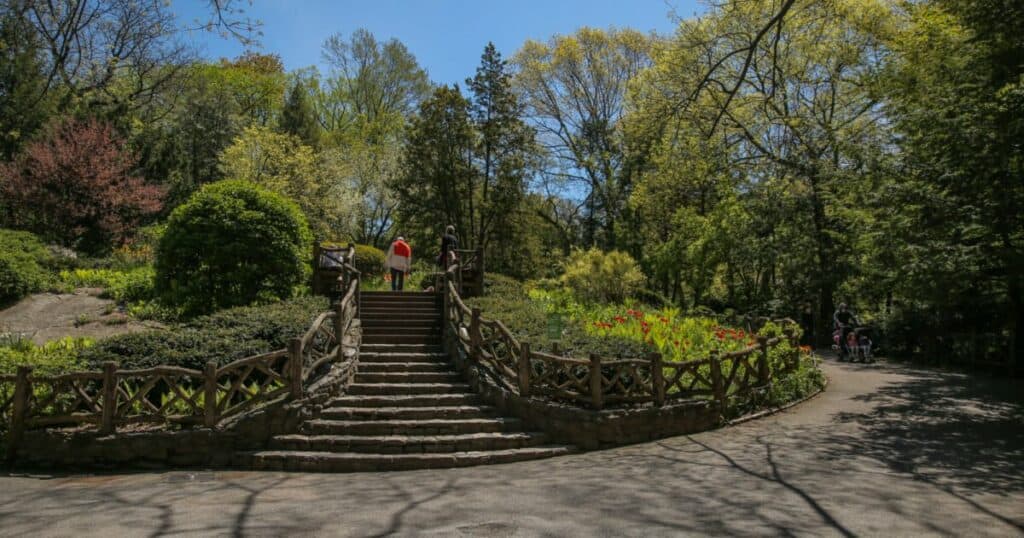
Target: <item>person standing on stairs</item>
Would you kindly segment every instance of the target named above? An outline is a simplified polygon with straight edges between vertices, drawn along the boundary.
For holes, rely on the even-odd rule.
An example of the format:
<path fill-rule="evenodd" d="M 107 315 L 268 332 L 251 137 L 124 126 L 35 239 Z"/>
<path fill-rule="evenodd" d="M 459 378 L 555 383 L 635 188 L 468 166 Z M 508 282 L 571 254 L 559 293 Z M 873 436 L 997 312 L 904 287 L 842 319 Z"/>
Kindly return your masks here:
<path fill-rule="evenodd" d="M 404 283 L 404 276 L 409 274 L 411 267 L 411 247 L 404 241 L 404 237 L 400 236 L 390 245 L 386 258 L 386 264 L 390 270 L 392 285 L 392 291 L 402 291 Z"/>
<path fill-rule="evenodd" d="M 441 245 L 441 251 L 437 261 L 442 270 L 446 270 L 448 265 L 455 261 L 450 257 L 454 257 L 454 253 L 458 248 L 458 240 L 455 234 L 455 227 L 452 225 L 448 225 L 442 238 Z"/>

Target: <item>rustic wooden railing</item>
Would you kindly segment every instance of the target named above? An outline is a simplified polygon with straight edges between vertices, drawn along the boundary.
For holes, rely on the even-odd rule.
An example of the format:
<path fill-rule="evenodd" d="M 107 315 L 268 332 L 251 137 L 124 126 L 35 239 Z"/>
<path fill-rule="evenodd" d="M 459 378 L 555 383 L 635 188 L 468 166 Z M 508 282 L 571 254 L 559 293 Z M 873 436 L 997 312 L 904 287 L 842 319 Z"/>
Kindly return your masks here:
<path fill-rule="evenodd" d="M 444 302 L 445 346 L 458 345 L 467 357 L 492 372 L 495 382 L 522 396 L 540 396 L 600 409 L 607 405 L 649 403 L 660 406 L 668 400 L 706 398 L 713 399 L 725 408 L 730 399 L 767 388 L 777 378 L 794 370 L 798 366 L 799 352 L 792 320 L 775 320 L 783 324 L 785 336 L 772 338 L 758 337 L 756 345 L 721 355 L 714 353 L 703 359 L 681 362 L 666 362 L 658 352 L 642 358 L 604 358 L 594 354 L 584 358 L 567 357 L 531 350 L 529 343 L 518 341 L 507 327 L 499 321 L 484 318 L 480 309 L 467 307 L 458 291 L 456 271 L 453 267 L 445 273 Z M 770 349 L 788 341 L 791 352 L 774 362 L 770 360 Z"/>
<path fill-rule="evenodd" d="M 53 427 L 94 427 L 102 434 L 114 433 L 118 428 L 134 424 L 217 426 L 223 420 L 259 405 L 281 398 L 301 399 L 306 389 L 322 377 L 333 364 L 352 361 L 345 356 L 343 342 L 357 316 L 359 279 L 357 273 L 348 283 L 347 292 L 331 311 L 320 314 L 305 334 L 292 340 L 288 348 L 241 359 L 220 367 L 214 362 L 208 362 L 203 370 L 166 366 L 134 370 L 121 370 L 115 362 L 104 363 L 102 371 L 76 372 L 57 375 L 36 375 L 30 366 L 19 366 L 16 375 L 0 375 L 0 426 L 6 426 L 9 457 L 26 429 Z"/>

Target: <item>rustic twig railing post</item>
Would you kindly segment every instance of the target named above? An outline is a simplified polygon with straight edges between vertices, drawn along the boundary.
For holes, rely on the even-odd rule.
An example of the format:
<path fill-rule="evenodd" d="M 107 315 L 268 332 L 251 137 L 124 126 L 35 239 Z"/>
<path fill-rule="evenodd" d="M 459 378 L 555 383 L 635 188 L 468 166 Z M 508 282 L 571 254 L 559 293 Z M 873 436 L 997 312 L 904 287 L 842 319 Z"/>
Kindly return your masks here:
<path fill-rule="evenodd" d="M 482 341 L 481 323 L 481 309 L 474 307 L 472 311 L 470 326 L 469 330 L 471 343 L 471 355 L 475 358 L 478 356 Z"/>
<path fill-rule="evenodd" d="M 795 370 L 799 359 L 799 351 L 796 340 L 795 333 L 792 327 L 785 327 L 783 331 L 786 342 L 791 346 L 792 350 L 790 354 L 786 358 L 787 363 L 786 366 L 786 370 L 789 371 Z"/>
<path fill-rule="evenodd" d="M 335 339 L 335 343 L 337 347 L 335 361 L 340 361 L 343 354 L 342 346 L 345 335 L 345 322 L 344 315 L 345 307 L 342 300 L 339 300 L 336 306 L 335 313 L 334 327 Z"/>
<path fill-rule="evenodd" d="M 19 366 L 17 370 L 15 389 L 12 405 L 12 413 L 7 445 L 7 460 L 10 464 L 14 461 L 24 428 L 29 404 L 29 399 L 32 392 L 30 377 L 33 368 L 26 366 Z"/>
<path fill-rule="evenodd" d="M 655 406 L 662 406 L 665 400 L 665 390 L 664 375 L 662 363 L 662 354 L 654 352 L 649 355 L 650 360 L 652 391 L 653 402 Z"/>
<path fill-rule="evenodd" d="M 712 390 L 713 396 L 718 403 L 722 412 L 724 412 L 726 407 L 726 389 L 721 369 L 721 360 L 719 359 L 717 351 L 712 351 L 710 357 L 710 370 L 712 385 Z"/>
<path fill-rule="evenodd" d="M 769 361 L 769 355 L 768 338 L 765 336 L 758 336 L 757 340 L 760 351 L 757 361 L 758 373 L 758 381 L 760 386 L 765 386 L 770 382 Z"/>
<path fill-rule="evenodd" d="M 217 363 L 210 361 L 206 363 L 204 370 L 204 395 L 203 399 L 204 405 L 204 425 L 210 428 L 214 427 L 219 420 L 219 411 L 217 399 L 218 386 L 217 379 Z"/>
<path fill-rule="evenodd" d="M 451 281 L 451 273 L 445 269 L 440 280 L 440 289 L 442 297 L 442 350 L 446 355 L 452 351 L 449 332 L 450 328 L 450 321 L 449 317 L 452 306 L 452 299 L 449 294 L 450 293 L 449 284 Z"/>
<path fill-rule="evenodd" d="M 297 337 L 289 341 L 289 373 L 290 393 L 291 399 L 301 399 L 303 393 L 302 380 L 303 358 L 303 345 L 302 338 Z"/>
<path fill-rule="evenodd" d="M 518 358 L 518 379 L 520 396 L 524 397 L 529 396 L 530 388 L 530 376 L 531 372 L 530 357 L 530 344 L 525 342 L 521 344 L 520 354 Z"/>
<path fill-rule="evenodd" d="M 356 305 L 355 315 L 358 319 L 361 315 L 361 273 L 356 273 L 354 276 L 356 283 L 355 297 Z"/>
<path fill-rule="evenodd" d="M 598 410 L 602 409 L 603 405 L 601 359 L 599 355 L 595 354 L 590 354 L 590 387 L 592 404 L 594 409 Z"/>
<path fill-rule="evenodd" d="M 115 433 L 115 419 L 117 407 L 117 384 L 116 371 L 118 367 L 117 363 L 108 361 L 103 363 L 102 399 L 101 418 L 99 432 L 104 435 Z"/>

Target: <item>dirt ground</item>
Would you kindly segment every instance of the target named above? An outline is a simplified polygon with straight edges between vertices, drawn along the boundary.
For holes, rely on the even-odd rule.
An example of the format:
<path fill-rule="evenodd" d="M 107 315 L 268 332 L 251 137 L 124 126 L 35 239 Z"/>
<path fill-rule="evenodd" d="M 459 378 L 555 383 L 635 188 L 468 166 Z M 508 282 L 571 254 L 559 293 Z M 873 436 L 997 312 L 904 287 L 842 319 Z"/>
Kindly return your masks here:
<path fill-rule="evenodd" d="M 162 327 L 159 323 L 130 320 L 127 315 L 119 310 L 115 302 L 98 296 L 102 290 L 83 288 L 69 294 L 44 293 L 31 295 L 0 311 L 0 333 L 22 333 L 38 344 L 68 336 L 98 338 Z"/>

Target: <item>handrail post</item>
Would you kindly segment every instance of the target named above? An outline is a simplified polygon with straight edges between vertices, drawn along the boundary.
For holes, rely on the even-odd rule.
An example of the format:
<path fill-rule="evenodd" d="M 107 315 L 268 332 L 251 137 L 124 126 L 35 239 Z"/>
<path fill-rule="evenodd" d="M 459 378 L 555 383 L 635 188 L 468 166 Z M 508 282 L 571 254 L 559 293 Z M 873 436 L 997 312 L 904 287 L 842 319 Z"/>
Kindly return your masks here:
<path fill-rule="evenodd" d="M 482 342 L 481 323 L 481 308 L 473 307 L 471 313 L 472 311 L 470 326 L 469 330 L 471 343 L 471 354 L 475 360 L 478 356 L 480 347 Z"/>
<path fill-rule="evenodd" d="M 600 356 L 595 354 L 590 354 L 590 382 L 591 398 L 594 409 L 599 410 L 603 407 L 602 381 L 601 362 Z"/>
<path fill-rule="evenodd" d="M 356 288 L 355 299 L 356 303 L 355 307 L 355 317 L 360 319 L 361 315 L 361 273 L 355 273 Z"/>
<path fill-rule="evenodd" d="M 785 327 L 783 331 L 786 341 L 790 344 L 792 351 L 787 358 L 786 371 L 790 371 L 795 370 L 799 359 L 799 350 L 796 341 L 795 333 L 792 327 Z"/>
<path fill-rule="evenodd" d="M 518 376 L 520 396 L 525 397 L 529 396 L 530 390 L 530 378 L 531 374 L 530 353 L 530 344 L 527 342 L 522 342 L 518 363 Z"/>
<path fill-rule="evenodd" d="M 219 420 L 219 409 L 217 399 L 218 386 L 217 379 L 217 365 L 214 361 L 210 361 L 205 364 L 204 375 L 204 425 L 209 428 L 213 428 Z"/>
<path fill-rule="evenodd" d="M 13 463 L 20 443 L 28 410 L 29 398 L 32 392 L 29 376 L 33 370 L 30 366 L 19 366 L 17 370 L 14 397 L 12 404 L 12 412 L 10 428 L 8 433 L 7 452 L 6 457 L 8 463 Z"/>
<path fill-rule="evenodd" d="M 342 356 L 342 346 L 344 339 L 346 330 L 344 317 L 345 307 L 342 300 L 339 300 L 336 306 L 335 318 L 334 323 L 335 342 L 337 346 L 337 353 L 334 361 L 340 360 Z"/>
<path fill-rule="evenodd" d="M 649 355 L 650 361 L 652 390 L 652 394 L 654 405 L 659 407 L 664 404 L 665 396 L 665 389 L 664 376 L 661 353 L 653 352 Z"/>
<path fill-rule="evenodd" d="M 721 362 L 716 351 L 712 351 L 710 357 L 710 370 L 712 385 L 712 390 L 713 396 L 720 406 L 720 412 L 724 413 L 726 406 L 726 389 L 721 370 Z"/>
<path fill-rule="evenodd" d="M 116 432 L 115 420 L 117 405 L 117 384 L 116 371 L 119 364 L 109 361 L 103 363 L 102 407 L 101 410 L 100 433 L 103 435 L 108 435 Z"/>
<path fill-rule="evenodd" d="M 450 273 L 445 269 L 441 276 L 439 285 L 442 296 L 442 317 L 441 321 L 442 325 L 441 329 L 442 333 L 442 351 L 446 354 L 451 353 L 451 345 L 449 335 L 449 328 L 450 322 L 449 317 L 451 306 L 451 300 L 449 287 Z"/>
<path fill-rule="evenodd" d="M 764 336 L 758 336 L 757 340 L 760 351 L 757 364 L 758 368 L 758 375 L 759 385 L 764 386 L 770 382 L 769 359 L 768 337 Z"/>
<path fill-rule="evenodd" d="M 303 394 L 302 379 L 303 359 L 302 338 L 297 337 L 290 340 L 289 347 L 289 371 L 290 395 L 293 400 L 301 399 Z"/>

